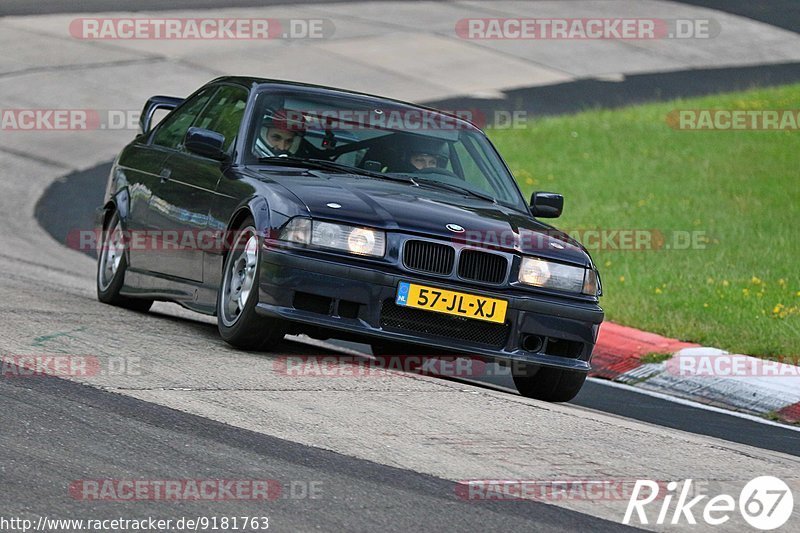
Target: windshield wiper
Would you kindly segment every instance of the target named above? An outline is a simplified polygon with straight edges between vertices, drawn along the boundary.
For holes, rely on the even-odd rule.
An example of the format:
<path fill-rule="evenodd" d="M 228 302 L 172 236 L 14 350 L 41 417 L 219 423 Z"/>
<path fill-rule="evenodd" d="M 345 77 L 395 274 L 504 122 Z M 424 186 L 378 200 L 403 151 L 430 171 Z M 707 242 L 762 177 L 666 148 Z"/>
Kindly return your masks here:
<path fill-rule="evenodd" d="M 462 193 L 494 203 L 497 203 L 497 199 L 487 194 L 472 190 L 472 189 L 453 184 L 426 178 L 414 177 L 415 182 L 422 184 L 456 192 Z"/>
<path fill-rule="evenodd" d="M 390 174 L 358 168 L 345 164 L 327 160 L 314 158 L 303 158 L 292 156 L 268 156 L 259 158 L 259 162 L 296 166 L 338 172 L 343 172 L 411 184 L 417 186 L 422 184 L 471 196 L 493 203 L 497 203 L 496 199 L 490 195 L 473 190 L 469 188 L 436 180 L 403 174 Z"/>
<path fill-rule="evenodd" d="M 268 156 L 259 158 L 259 162 L 268 163 L 273 163 L 297 166 L 304 166 L 308 168 L 338 172 L 343 172 L 402 182 L 407 183 L 415 183 L 411 179 L 397 177 L 344 164 L 322 159 L 293 157 L 291 156 Z"/>
<path fill-rule="evenodd" d="M 330 161 L 317 159 L 310 159 L 288 156 L 269 156 L 260 158 L 259 163 L 267 163 L 288 166 L 297 166 L 315 169 L 340 172 L 344 170 L 348 172 L 355 171 L 360 171 L 360 169 L 353 168 L 340 165 Z"/>
<path fill-rule="evenodd" d="M 414 183 L 413 179 L 408 179 L 410 178 L 389 175 L 381 172 L 368 170 L 337 162 L 311 158 L 307 160 L 309 161 L 317 163 L 323 163 L 347 172 L 350 172 L 381 179 L 385 179 L 407 183 Z"/>

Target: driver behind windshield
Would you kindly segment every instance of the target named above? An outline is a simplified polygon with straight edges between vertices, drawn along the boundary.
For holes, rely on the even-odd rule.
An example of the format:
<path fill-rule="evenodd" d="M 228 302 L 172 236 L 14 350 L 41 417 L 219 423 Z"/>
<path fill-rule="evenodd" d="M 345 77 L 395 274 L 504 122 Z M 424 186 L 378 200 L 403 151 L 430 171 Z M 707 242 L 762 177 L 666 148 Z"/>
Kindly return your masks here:
<path fill-rule="evenodd" d="M 405 171 L 423 170 L 434 168 L 445 168 L 449 160 L 448 147 L 445 141 L 430 139 L 415 139 L 410 142 L 405 150 L 403 161 L 408 167 Z"/>
<path fill-rule="evenodd" d="M 272 111 L 268 110 L 265 114 L 255 144 L 256 155 L 260 157 L 297 155 L 305 130 L 305 126 L 302 116 L 296 113 L 290 113 L 285 110 Z"/>

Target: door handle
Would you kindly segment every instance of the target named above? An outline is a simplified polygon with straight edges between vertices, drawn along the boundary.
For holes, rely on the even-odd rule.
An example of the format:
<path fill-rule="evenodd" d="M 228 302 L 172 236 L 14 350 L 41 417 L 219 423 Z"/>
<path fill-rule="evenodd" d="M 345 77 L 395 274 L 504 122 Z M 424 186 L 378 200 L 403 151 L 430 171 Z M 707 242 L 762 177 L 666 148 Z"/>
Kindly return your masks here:
<path fill-rule="evenodd" d="M 170 178 L 171 174 L 171 169 L 167 168 L 163 168 L 159 174 L 160 178 L 160 183 L 165 183 Z"/>

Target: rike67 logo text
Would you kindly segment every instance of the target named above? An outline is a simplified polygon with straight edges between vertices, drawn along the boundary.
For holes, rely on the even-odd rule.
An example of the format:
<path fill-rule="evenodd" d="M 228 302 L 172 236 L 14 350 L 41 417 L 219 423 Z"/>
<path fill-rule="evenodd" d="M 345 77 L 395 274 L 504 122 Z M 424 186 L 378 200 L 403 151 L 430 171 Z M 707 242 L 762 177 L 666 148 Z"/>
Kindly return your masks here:
<path fill-rule="evenodd" d="M 640 524 L 672 525 L 685 524 L 693 525 L 698 524 L 698 519 L 708 525 L 719 526 L 727 523 L 739 513 L 750 526 L 759 530 L 773 530 L 782 526 L 788 521 L 793 511 L 794 504 L 791 490 L 781 479 L 770 476 L 762 476 L 749 481 L 740 492 L 737 499 L 729 494 L 719 494 L 712 496 L 705 494 L 696 495 L 699 489 L 690 478 L 682 482 L 673 481 L 666 484 L 666 492 L 662 491 L 664 484 L 649 480 L 637 480 L 630 498 L 623 520 L 623 524 L 630 524 L 635 519 Z"/>

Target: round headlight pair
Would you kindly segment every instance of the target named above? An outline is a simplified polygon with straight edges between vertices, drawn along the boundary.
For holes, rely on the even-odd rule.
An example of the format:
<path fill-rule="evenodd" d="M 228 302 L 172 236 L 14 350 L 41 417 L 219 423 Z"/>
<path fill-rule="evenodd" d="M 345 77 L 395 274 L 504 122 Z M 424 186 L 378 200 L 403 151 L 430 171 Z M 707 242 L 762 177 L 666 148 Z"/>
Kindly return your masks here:
<path fill-rule="evenodd" d="M 307 218 L 297 217 L 289 221 L 281 230 L 279 239 L 300 244 L 308 244 L 322 248 L 334 249 L 358 255 L 381 257 L 385 254 L 385 231 L 336 223 L 316 221 Z"/>

